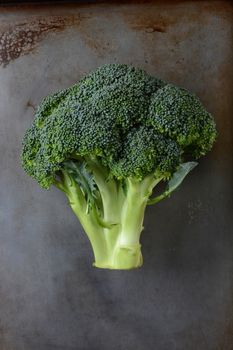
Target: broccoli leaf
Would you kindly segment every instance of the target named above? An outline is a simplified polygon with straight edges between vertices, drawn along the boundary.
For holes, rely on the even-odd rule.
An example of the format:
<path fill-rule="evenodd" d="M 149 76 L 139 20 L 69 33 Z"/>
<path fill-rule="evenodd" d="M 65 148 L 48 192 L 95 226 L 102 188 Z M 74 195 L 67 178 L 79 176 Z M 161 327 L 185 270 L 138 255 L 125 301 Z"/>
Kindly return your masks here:
<path fill-rule="evenodd" d="M 169 181 L 167 187 L 167 189 L 162 194 L 154 198 L 148 200 L 147 204 L 155 204 L 167 197 L 171 195 L 170 194 L 180 186 L 184 179 L 190 171 L 196 167 L 198 163 L 196 162 L 187 162 L 180 164 L 180 165 L 177 170 L 173 175 Z"/>
<path fill-rule="evenodd" d="M 88 169 L 87 164 L 80 162 L 70 160 L 63 163 L 64 167 L 68 173 L 74 180 L 78 184 L 86 199 L 87 205 L 86 212 L 87 214 L 92 210 L 94 216 L 99 225 L 104 228 L 110 228 L 116 224 L 106 222 L 101 216 L 100 209 L 98 206 L 96 199 L 97 199 L 97 193 L 98 189 L 95 182 L 92 173 Z"/>
<path fill-rule="evenodd" d="M 83 163 L 78 162 L 70 160 L 63 163 L 65 169 L 66 169 L 68 173 L 75 181 L 80 187 L 86 199 L 87 203 L 87 211 L 88 213 L 91 207 L 92 207 L 94 203 L 94 199 L 96 196 L 95 192 L 96 190 L 96 185 L 93 178 L 92 174 L 88 172 L 88 171 L 85 164 Z"/>

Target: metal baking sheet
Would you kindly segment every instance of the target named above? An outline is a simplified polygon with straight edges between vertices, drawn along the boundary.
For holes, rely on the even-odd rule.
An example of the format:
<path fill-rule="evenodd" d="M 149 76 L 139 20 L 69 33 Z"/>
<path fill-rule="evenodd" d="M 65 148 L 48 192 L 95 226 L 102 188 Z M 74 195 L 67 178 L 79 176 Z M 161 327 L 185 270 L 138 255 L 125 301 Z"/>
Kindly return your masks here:
<path fill-rule="evenodd" d="M 233 7 L 231 1 L 142 1 L 63 4 L 10 4 L 5 1 L 0 6 L 0 260 L 0 350 L 190 350 L 233 350 L 233 306 L 232 163 L 232 117 L 233 109 L 232 88 L 233 74 L 232 55 Z M 208 110 L 214 115 L 218 130 L 218 139 L 212 151 L 185 181 L 181 189 L 169 199 L 147 210 L 144 231 L 142 237 L 144 265 L 141 269 L 127 272 L 98 270 L 91 267 L 92 255 L 89 244 L 79 224 L 68 206 L 65 197 L 55 189 L 48 192 L 39 188 L 37 184 L 24 173 L 20 166 L 19 157 L 22 136 L 32 120 L 35 106 L 48 94 L 72 85 L 88 72 L 105 63 L 110 62 L 132 64 L 166 80 L 189 89 L 198 95 Z"/>

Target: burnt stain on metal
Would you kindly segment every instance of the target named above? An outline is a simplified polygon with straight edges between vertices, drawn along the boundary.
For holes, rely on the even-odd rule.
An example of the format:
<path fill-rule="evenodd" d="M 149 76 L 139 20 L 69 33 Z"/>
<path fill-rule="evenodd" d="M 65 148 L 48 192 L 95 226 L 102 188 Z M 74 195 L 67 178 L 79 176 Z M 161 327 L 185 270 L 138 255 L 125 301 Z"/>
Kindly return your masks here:
<path fill-rule="evenodd" d="M 50 32 L 59 32 L 64 30 L 68 27 L 75 25 L 79 25 L 82 19 L 81 15 L 77 15 L 75 16 L 66 16 L 38 17 L 31 20 L 23 21 L 16 24 L 14 26 L 10 25 L 0 31 L 0 66 L 6 67 L 11 61 L 16 59 L 23 55 L 29 54 L 31 52 L 37 47 L 39 42 L 45 38 Z"/>
<path fill-rule="evenodd" d="M 200 12 L 195 11 L 187 13 L 182 7 L 186 0 L 177 0 L 169 1 L 171 0 L 145 1 L 138 0 L 131 4 L 139 4 L 136 10 L 131 6 L 126 9 L 122 8 L 121 13 L 122 16 L 131 29 L 149 34 L 158 33 L 165 33 L 169 32 L 170 28 L 183 21 L 202 24 L 203 25 L 208 20 L 205 20 L 204 16 L 200 17 Z M 232 19 L 233 9 L 233 2 L 225 0 L 221 1 L 205 2 L 196 0 L 194 1 L 187 1 L 190 6 L 200 1 L 200 10 L 206 13 L 215 15 L 222 20 L 228 20 Z M 175 3 L 180 8 L 179 15 L 176 15 L 170 10 L 174 8 Z M 159 9 L 162 4 L 163 11 L 153 11 L 154 8 Z M 143 6 L 147 3 L 147 7 Z"/>
<path fill-rule="evenodd" d="M 31 53 L 38 47 L 38 43 L 44 39 L 50 32 L 59 32 L 64 31 L 67 27 L 71 27 L 75 25 L 79 25 L 82 20 L 89 17 L 80 12 L 73 15 L 63 15 L 45 16 L 41 15 L 36 17 L 29 18 L 13 25 L 11 24 L 5 26 L 1 24 L 0 31 L 0 66 L 6 67 L 12 60 L 15 60 L 21 56 Z M 168 1 L 155 1 L 142 1 L 118 1 L 117 10 L 121 9 L 121 14 L 125 21 L 133 30 L 143 32 L 149 35 L 157 34 L 166 34 L 172 26 L 176 24 L 180 19 L 172 15 L 155 13 L 149 10 L 149 6 L 159 6 L 162 2 L 167 8 L 174 2 Z M 210 3 L 203 3 L 202 10 L 210 12 L 214 12 L 220 15 L 224 16 L 227 8 L 229 13 L 233 10 L 227 1 L 222 1 L 220 6 L 219 2 Z M 81 9 L 86 7 L 89 9 L 97 4 L 92 3 L 90 4 L 81 3 L 76 5 L 67 4 L 68 8 Z M 35 4 L 33 5 L 20 5 L 20 11 L 25 11 L 37 8 Z M 52 7 L 51 4 L 38 7 L 39 12 L 47 10 Z M 114 5 L 114 1 L 107 2 L 103 1 L 100 6 L 109 7 Z M 189 13 L 189 20 L 200 22 L 200 18 Z M 143 7 L 143 11 L 135 11 L 135 3 L 140 7 Z M 99 45 L 92 42 L 95 50 L 99 49 Z M 103 51 L 109 49 L 108 45 L 105 43 Z M 130 6 L 125 10 L 123 6 L 126 3 Z M 185 1 L 173 1 L 179 4 Z M 62 9 L 62 3 L 58 8 Z M 6 7 L 3 11 L 7 13 Z M 147 10 L 144 4 L 148 5 Z M 196 1 L 190 1 L 191 4 Z"/>
<path fill-rule="evenodd" d="M 125 13 L 125 17 L 124 15 L 125 20 L 133 30 L 140 31 L 142 31 L 149 34 L 158 32 L 159 33 L 166 33 L 170 25 L 174 24 L 172 22 L 171 24 L 171 19 L 167 17 L 167 18 L 159 16 L 151 18 L 150 14 L 148 12 L 146 16 L 145 14 L 142 16 L 138 15 L 133 16 L 132 14 Z"/>
<path fill-rule="evenodd" d="M 131 12 L 127 10 L 123 12 L 123 17 L 125 21 L 125 22 L 132 30 L 137 31 L 143 32 L 147 34 L 152 34 L 154 33 L 163 34 L 169 31 L 169 28 L 174 25 L 177 21 L 177 19 L 172 16 L 152 12 L 147 8 L 148 9 L 142 12 L 142 13 L 137 11 L 135 14 L 135 12 Z"/>

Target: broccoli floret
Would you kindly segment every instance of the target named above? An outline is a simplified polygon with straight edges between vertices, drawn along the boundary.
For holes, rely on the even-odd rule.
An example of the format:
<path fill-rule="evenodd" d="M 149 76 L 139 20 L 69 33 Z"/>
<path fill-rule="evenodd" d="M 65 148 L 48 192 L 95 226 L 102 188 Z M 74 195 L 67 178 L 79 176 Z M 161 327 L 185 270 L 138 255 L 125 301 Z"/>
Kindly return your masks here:
<path fill-rule="evenodd" d="M 35 179 L 42 187 L 48 189 L 52 184 L 65 193 L 72 209 L 79 219 L 92 245 L 96 267 L 115 269 L 128 269 L 141 266 L 142 262 L 140 239 L 145 209 L 148 204 L 156 203 L 167 197 L 177 188 L 188 173 L 196 164 L 195 160 L 210 150 L 216 137 L 215 123 L 211 115 L 206 111 L 197 97 L 185 90 L 148 75 L 145 71 L 131 66 L 118 64 L 108 64 L 99 68 L 85 77 L 72 87 L 45 98 L 37 109 L 33 124 L 26 132 L 23 140 L 22 165 L 26 172 Z M 168 182 L 166 191 L 155 198 L 150 198 L 154 187 L 161 182 Z"/>
<path fill-rule="evenodd" d="M 130 177 L 134 177 L 141 180 L 149 174 L 156 171 L 156 176 L 168 177 L 176 168 L 180 164 L 181 153 L 177 143 L 170 139 L 166 138 L 162 135 L 154 131 L 153 128 L 145 126 L 133 127 L 126 136 L 122 143 L 122 151 L 117 159 L 110 165 L 111 173 L 119 180 Z"/>
<path fill-rule="evenodd" d="M 194 94 L 190 94 L 187 90 L 168 84 L 152 96 L 149 110 L 148 125 L 152 125 L 154 129 L 165 136 L 174 140 L 181 148 L 183 152 L 190 153 L 193 157 L 198 158 L 202 155 L 206 154 L 211 148 L 216 136 L 215 124 L 211 115 L 205 109 L 199 100 Z"/>

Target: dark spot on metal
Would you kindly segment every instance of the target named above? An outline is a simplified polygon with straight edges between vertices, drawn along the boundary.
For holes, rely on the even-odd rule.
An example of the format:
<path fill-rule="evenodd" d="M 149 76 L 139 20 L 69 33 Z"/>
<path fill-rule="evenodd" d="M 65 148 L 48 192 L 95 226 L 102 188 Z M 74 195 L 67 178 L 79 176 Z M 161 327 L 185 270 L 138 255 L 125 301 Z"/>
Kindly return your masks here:
<path fill-rule="evenodd" d="M 26 105 L 27 107 L 31 107 L 35 112 L 36 108 L 35 105 L 29 100 Z"/>
<path fill-rule="evenodd" d="M 157 32 L 164 33 L 166 32 L 165 27 L 157 25 L 154 25 L 154 26 L 146 28 L 145 31 L 147 33 L 152 33 Z"/>
<path fill-rule="evenodd" d="M 23 21 L 14 25 L 15 26 L 10 25 L 1 32 L 0 28 L 0 65 L 6 67 L 11 61 L 16 59 L 31 52 L 38 46 L 38 42 L 44 39 L 46 35 L 50 32 L 57 32 L 62 31 L 67 27 L 79 24 L 82 19 L 80 15 L 74 16 L 58 16 L 48 17 L 50 16 L 44 18 L 40 17 L 35 18 L 32 20 Z"/>

